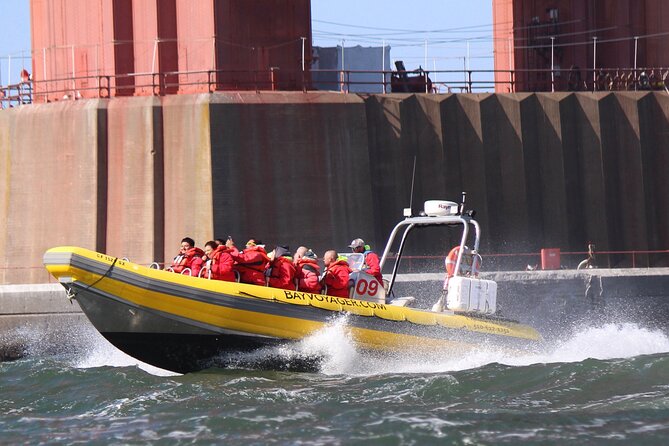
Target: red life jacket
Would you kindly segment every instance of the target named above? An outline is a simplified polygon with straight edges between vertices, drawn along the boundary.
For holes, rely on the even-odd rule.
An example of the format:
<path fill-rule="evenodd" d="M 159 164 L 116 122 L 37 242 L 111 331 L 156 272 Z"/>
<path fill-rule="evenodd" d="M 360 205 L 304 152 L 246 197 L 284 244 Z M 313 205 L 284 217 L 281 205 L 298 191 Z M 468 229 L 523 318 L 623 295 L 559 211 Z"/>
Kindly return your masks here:
<path fill-rule="evenodd" d="M 191 268 L 191 276 L 198 276 L 202 263 L 202 257 L 205 253 L 199 247 L 193 247 L 184 253 L 176 256 L 171 267 L 174 272 L 181 274 L 186 268 Z"/>
<path fill-rule="evenodd" d="M 181 264 L 185 262 L 185 254 L 181 253 L 178 254 L 178 255 L 173 258 L 173 261 L 170 267 L 171 268 L 173 272 L 181 273 L 181 272 L 186 267 Z"/>
<path fill-rule="evenodd" d="M 349 296 L 349 276 L 351 271 L 346 260 L 338 260 L 330 265 L 327 269 L 323 281 L 327 288 L 327 295 L 332 296 L 348 298 Z"/>
<path fill-rule="evenodd" d="M 321 289 L 321 284 L 319 283 L 320 267 L 315 259 L 303 258 L 298 261 L 297 266 L 296 276 L 298 280 L 298 290 L 301 291 L 311 293 L 320 293 Z"/>
<path fill-rule="evenodd" d="M 270 260 L 265 251 L 261 246 L 251 246 L 240 252 L 234 249 L 231 254 L 236 263 L 234 269 L 240 273 L 240 282 L 265 286 L 265 277 L 264 272 Z"/>
<path fill-rule="evenodd" d="M 212 253 L 209 267 L 211 271 L 211 279 L 233 282 L 235 281 L 235 277 L 233 269 L 234 261 L 231 254 L 234 251 L 224 245 L 219 245 Z"/>
<path fill-rule="evenodd" d="M 373 276 L 382 284 L 383 282 L 383 276 L 381 272 L 380 265 L 380 261 L 378 255 L 372 251 L 364 251 L 364 260 L 365 266 L 363 269 L 364 272 Z"/>
<path fill-rule="evenodd" d="M 294 277 L 295 279 L 296 270 L 290 258 L 282 256 L 273 260 L 270 265 L 271 270 L 270 272 L 268 286 L 275 288 L 290 290 L 295 290 Z"/>

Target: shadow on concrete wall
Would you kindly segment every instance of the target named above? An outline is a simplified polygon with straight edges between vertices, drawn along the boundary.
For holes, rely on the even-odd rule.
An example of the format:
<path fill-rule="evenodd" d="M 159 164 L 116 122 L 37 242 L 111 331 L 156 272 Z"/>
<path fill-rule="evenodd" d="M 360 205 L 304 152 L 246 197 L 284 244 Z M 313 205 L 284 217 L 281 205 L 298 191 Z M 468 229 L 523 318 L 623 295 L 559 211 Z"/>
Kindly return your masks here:
<path fill-rule="evenodd" d="M 484 232 L 483 252 L 513 254 L 536 253 L 545 246 L 583 252 L 592 241 L 598 250 L 669 249 L 669 99 L 666 94 L 643 92 L 602 93 L 413 95 L 405 94 L 359 96 L 330 93 L 229 93 L 61 102 L 1 111 L 0 154 L 5 161 L 0 169 L 4 189 L 0 195 L 0 266 L 5 283 L 44 282 L 46 275 L 40 265 L 43 252 L 51 246 L 68 244 L 101 250 L 142 263 L 172 257 L 182 236 L 192 235 L 200 245 L 214 237 L 234 236 L 240 245 L 250 236 L 262 237 L 268 244 L 310 245 L 320 253 L 329 247 L 344 251 L 351 238 L 362 237 L 379 251 L 410 201 L 413 160 L 417 159 L 413 211 L 416 215 L 426 199 L 459 200 L 462 190 L 467 192 L 468 208 L 475 209 Z M 441 254 L 458 241 L 455 234 L 424 231 L 416 235 L 411 255 Z M 488 265 L 492 268 L 522 268 L 532 261 L 518 254 Z M 631 266 L 630 255 L 598 256 L 599 266 Z M 667 255 L 636 256 L 635 266 L 667 264 Z M 562 263 L 573 268 L 579 259 L 565 258 Z"/>
<path fill-rule="evenodd" d="M 669 95 L 654 92 L 652 95 L 645 95 L 639 102 L 640 145 L 643 168 L 643 178 L 644 198 L 647 204 L 646 209 L 646 217 L 649 247 L 669 247 L 669 205 L 669 183 L 666 179 L 669 171 Z M 669 265 L 669 257 L 661 255 L 651 255 L 649 261 L 651 265 L 665 266 Z"/>

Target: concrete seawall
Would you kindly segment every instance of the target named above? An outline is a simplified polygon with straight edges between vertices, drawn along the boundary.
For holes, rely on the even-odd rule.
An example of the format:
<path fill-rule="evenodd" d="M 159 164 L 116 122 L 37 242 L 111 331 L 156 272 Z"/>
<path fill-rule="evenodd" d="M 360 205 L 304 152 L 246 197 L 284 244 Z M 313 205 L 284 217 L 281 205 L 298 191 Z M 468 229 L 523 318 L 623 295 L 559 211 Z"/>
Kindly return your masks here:
<path fill-rule="evenodd" d="M 67 299 L 64 288 L 58 284 L 34 284 L 30 285 L 6 285 L 0 286 L 0 360 L 16 359 L 23 356 L 30 350 L 58 351 L 66 347 L 68 335 L 74 327 L 90 324 L 81 311 L 76 301 L 71 302 Z"/>
<path fill-rule="evenodd" d="M 353 237 L 362 237 L 379 250 L 410 199 L 412 160 L 417 159 L 414 213 L 425 199 L 458 199 L 463 189 L 484 230 L 483 252 L 515 253 L 536 252 L 544 246 L 582 252 L 592 241 L 600 251 L 663 250 L 669 248 L 669 123 L 669 95 L 654 92 L 424 95 L 402 94 L 360 96 L 331 93 L 247 92 L 71 101 L 26 106 L 0 112 L 0 284 L 41 283 L 49 279 L 40 262 L 45 249 L 59 245 L 78 245 L 146 264 L 171 259 L 182 236 L 191 235 L 199 245 L 212 238 L 233 235 L 241 244 L 252 235 L 270 244 L 309 245 L 320 253 L 329 248 L 343 249 Z M 427 232 L 417 235 L 411 254 L 443 254 L 456 238 Z M 635 266 L 667 266 L 668 254 L 636 255 Z M 630 255 L 598 256 L 599 266 L 631 266 Z M 529 259 L 511 256 L 489 267 L 506 269 L 523 268 Z"/>
<path fill-rule="evenodd" d="M 498 308 L 502 315 L 536 327 L 547 339 L 564 336 L 570 331 L 581 327 L 607 323 L 632 323 L 669 332 L 669 268 L 644 269 L 492 273 L 485 273 L 485 277 L 498 282 Z M 53 352 L 77 342 L 76 337 L 91 333 L 90 324 L 78 307 L 76 301 L 70 302 L 60 284 L 37 284 L 33 285 L 0 285 L 0 360 L 15 359 L 24 355 L 39 344 L 40 351 Z M 397 276 L 396 296 L 411 295 L 424 297 L 417 307 L 428 308 L 440 296 L 443 274 L 406 274 Z"/>

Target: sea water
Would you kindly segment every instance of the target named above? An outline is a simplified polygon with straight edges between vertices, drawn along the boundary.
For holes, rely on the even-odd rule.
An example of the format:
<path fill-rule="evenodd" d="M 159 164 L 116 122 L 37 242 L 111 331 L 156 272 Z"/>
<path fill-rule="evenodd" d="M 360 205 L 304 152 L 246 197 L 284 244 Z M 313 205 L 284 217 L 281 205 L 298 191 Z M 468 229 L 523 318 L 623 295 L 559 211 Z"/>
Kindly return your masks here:
<path fill-rule="evenodd" d="M 517 356 L 485 347 L 472 354 L 453 356 L 442 354 L 371 356 L 358 352 L 347 331 L 346 320 L 341 320 L 295 346 L 239 356 L 239 362 L 229 368 L 179 375 L 141 364 L 114 348 L 91 328 L 81 328 L 78 336 L 69 337 L 69 348 L 47 355 L 38 341 L 24 359 L 0 364 L 0 444 L 235 444 L 320 445 L 355 444 L 391 445 L 468 444 L 669 444 L 669 338 L 664 333 L 631 323 L 582 326 L 559 341 L 551 342 L 543 351 Z M 257 365 L 268 354 L 288 362 L 308 354 L 322 358 L 318 372 L 273 371 Z"/>

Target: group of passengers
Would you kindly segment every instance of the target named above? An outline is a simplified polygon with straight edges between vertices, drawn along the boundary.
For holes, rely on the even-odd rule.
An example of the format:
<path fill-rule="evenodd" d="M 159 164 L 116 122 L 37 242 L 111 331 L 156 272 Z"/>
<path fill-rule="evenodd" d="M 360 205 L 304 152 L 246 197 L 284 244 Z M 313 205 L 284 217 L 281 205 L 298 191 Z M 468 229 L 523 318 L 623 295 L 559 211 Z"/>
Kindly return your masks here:
<path fill-rule="evenodd" d="M 218 239 L 205 243 L 204 250 L 195 246 L 194 240 L 188 236 L 182 240 L 179 252 L 168 269 L 176 273 L 232 282 L 237 281 L 244 283 L 312 293 L 320 293 L 327 289 L 327 295 L 349 298 L 350 275 L 353 271 L 344 256 L 339 256 L 335 250 L 327 250 L 323 256 L 323 273 L 315 252 L 307 247 L 300 246 L 291 257 L 288 246 L 276 246 L 274 250 L 267 253 L 261 240 L 254 238 L 248 240 L 243 250 L 239 251 L 231 237 L 226 240 Z M 356 238 L 349 246 L 352 252 L 364 254 L 364 264 L 362 270 L 373 276 L 382 284 L 383 280 L 380 268 L 379 258 L 362 239 Z"/>

